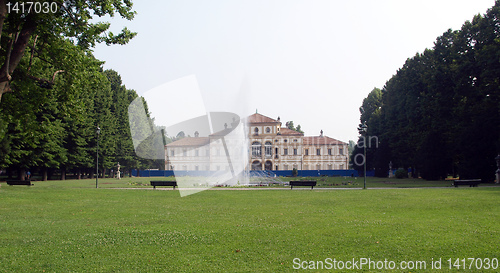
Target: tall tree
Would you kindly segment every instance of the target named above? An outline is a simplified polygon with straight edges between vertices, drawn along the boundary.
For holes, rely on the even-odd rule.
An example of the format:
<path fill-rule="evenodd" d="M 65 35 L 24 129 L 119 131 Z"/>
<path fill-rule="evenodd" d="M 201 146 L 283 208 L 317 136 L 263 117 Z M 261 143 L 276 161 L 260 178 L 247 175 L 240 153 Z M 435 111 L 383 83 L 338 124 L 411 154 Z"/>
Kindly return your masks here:
<path fill-rule="evenodd" d="M 28 6 L 30 2 L 26 1 L 19 1 L 13 2 L 5 0 L 0 0 L 0 17 L 1 47 L 0 55 L 4 57 L 1 60 L 2 64 L 0 68 L 0 101 L 3 94 L 12 91 L 10 83 L 20 77 L 15 71 L 19 68 L 20 63 L 28 48 L 31 48 L 30 59 L 37 58 L 44 52 L 56 53 L 59 49 L 59 43 L 51 43 L 65 37 L 83 49 L 89 49 L 97 43 L 105 42 L 107 44 L 125 44 L 137 34 L 125 28 L 117 36 L 108 30 L 111 24 L 101 22 L 91 23 L 92 18 L 107 15 L 114 16 L 117 12 L 121 17 L 132 20 L 136 12 L 132 11 L 132 2 L 127 0 L 81 1 L 77 0 L 53 1 L 58 6 L 50 8 L 44 12 L 39 12 L 15 9 L 14 4 Z M 43 87 L 51 87 L 54 83 L 56 75 L 62 71 L 57 68 L 46 74 L 43 78 L 31 75 L 29 67 L 30 61 L 28 65 L 24 66 L 23 73 Z M 44 59 L 53 64 L 70 61 L 59 54 L 55 54 L 56 58 Z"/>
<path fill-rule="evenodd" d="M 384 175 L 382 168 L 392 161 L 395 167 L 412 167 L 425 179 L 437 179 L 444 178 L 448 175 L 458 175 L 462 178 L 481 178 L 486 181 L 492 180 L 495 169 L 493 157 L 500 151 L 500 79 L 500 24 L 500 1 L 497 0 L 494 6 L 482 16 L 477 14 L 471 22 L 465 22 L 461 29 L 456 31 L 448 30 L 436 39 L 433 49 L 427 49 L 422 53 L 410 58 L 385 85 L 382 91 L 380 112 L 370 110 L 361 113 L 361 121 L 368 124 L 368 134 L 378 136 L 380 145 L 371 156 L 375 162 L 368 159 L 368 164 L 373 164 L 376 170 L 380 168 L 379 175 Z M 367 102 L 374 98 L 371 92 L 364 102 L 362 109 L 374 109 Z"/>

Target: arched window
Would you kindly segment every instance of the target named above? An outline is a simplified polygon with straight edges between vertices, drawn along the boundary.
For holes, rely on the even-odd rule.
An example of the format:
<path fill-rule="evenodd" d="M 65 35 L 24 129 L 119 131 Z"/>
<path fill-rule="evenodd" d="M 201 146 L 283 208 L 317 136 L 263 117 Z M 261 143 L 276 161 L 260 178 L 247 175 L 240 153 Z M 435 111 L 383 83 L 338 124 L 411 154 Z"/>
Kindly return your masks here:
<path fill-rule="evenodd" d="M 265 156 L 268 157 L 272 157 L 272 143 L 270 141 L 266 141 L 268 142 L 265 142 Z"/>
<path fill-rule="evenodd" d="M 262 166 L 261 162 L 256 160 L 257 161 L 252 162 L 252 170 L 262 170 Z"/>
<path fill-rule="evenodd" d="M 268 160 L 268 161 L 265 162 L 265 167 L 264 165 L 265 169 L 266 170 L 272 170 L 272 162 Z"/>
<path fill-rule="evenodd" d="M 259 131 L 258 127 L 255 127 L 254 130 L 255 135 L 258 135 Z"/>
<path fill-rule="evenodd" d="M 261 143 L 259 142 L 253 142 L 252 145 L 252 157 L 261 157 Z"/>

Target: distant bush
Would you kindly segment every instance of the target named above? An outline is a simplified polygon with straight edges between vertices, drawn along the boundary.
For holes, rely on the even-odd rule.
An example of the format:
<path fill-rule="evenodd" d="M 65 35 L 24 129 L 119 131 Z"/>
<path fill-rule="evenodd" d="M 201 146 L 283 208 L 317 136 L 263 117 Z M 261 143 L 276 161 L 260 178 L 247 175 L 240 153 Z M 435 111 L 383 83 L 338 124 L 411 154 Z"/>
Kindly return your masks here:
<path fill-rule="evenodd" d="M 298 175 L 298 172 L 296 168 L 293 168 L 292 172 L 292 176 L 295 177 L 299 176 Z"/>
<path fill-rule="evenodd" d="M 396 170 L 395 174 L 396 178 L 403 179 L 401 178 L 406 178 L 408 175 L 407 171 L 405 169 L 401 168 L 400 168 Z"/>

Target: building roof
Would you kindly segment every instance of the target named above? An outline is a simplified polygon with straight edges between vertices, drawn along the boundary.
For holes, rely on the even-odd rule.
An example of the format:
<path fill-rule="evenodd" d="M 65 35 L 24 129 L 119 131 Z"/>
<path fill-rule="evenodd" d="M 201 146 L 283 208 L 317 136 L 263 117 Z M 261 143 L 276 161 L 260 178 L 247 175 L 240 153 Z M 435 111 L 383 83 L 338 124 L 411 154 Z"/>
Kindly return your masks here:
<path fill-rule="evenodd" d="M 173 142 L 166 145 L 168 147 L 188 146 L 203 146 L 209 144 L 209 137 L 186 137 L 179 140 Z"/>
<path fill-rule="evenodd" d="M 341 141 L 325 136 L 307 136 L 303 138 L 303 144 L 306 145 L 346 145 L 347 143 Z"/>
<path fill-rule="evenodd" d="M 278 121 L 263 115 L 256 113 L 251 115 L 247 118 L 247 122 L 250 123 L 281 123 Z"/>
<path fill-rule="evenodd" d="M 280 134 L 283 135 L 289 135 L 302 136 L 303 134 L 299 132 L 295 131 L 285 127 L 281 127 L 280 130 Z"/>
<path fill-rule="evenodd" d="M 225 136 L 230 133 L 233 129 L 234 128 L 226 128 L 222 130 L 209 135 L 212 137 L 217 136 Z"/>

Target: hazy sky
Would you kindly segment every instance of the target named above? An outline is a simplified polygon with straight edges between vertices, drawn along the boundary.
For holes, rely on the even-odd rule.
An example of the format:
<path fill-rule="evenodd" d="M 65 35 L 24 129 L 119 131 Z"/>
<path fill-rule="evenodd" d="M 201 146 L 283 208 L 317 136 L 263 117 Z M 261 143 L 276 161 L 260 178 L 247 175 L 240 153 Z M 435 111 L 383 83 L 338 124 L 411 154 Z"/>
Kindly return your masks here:
<path fill-rule="evenodd" d="M 351 1 L 295 0 L 214 0 L 136 1 L 133 7 L 138 13 L 133 21 L 112 19 L 112 30 L 116 32 L 125 26 L 139 34 L 127 46 L 111 46 L 99 45 L 94 52 L 97 58 L 106 62 L 105 68 L 117 70 L 127 88 L 134 89 L 141 95 L 150 89 L 176 79 L 192 75 L 196 76 L 206 111 L 231 111 L 240 115 L 248 115 L 257 112 L 276 119 L 280 115 L 282 123 L 293 119 L 295 125 L 300 124 L 306 135 L 318 135 L 321 129 L 328 136 L 344 141 L 356 140 L 359 121 L 359 108 L 363 100 L 374 87 L 382 88 L 387 80 L 403 65 L 406 59 L 433 46 L 435 39 L 448 29 L 460 29 L 461 25 L 494 5 L 494 0 L 427 0 L 409 1 L 403 0 Z M 169 107 L 192 107 L 187 96 L 185 101 L 168 102 Z"/>

